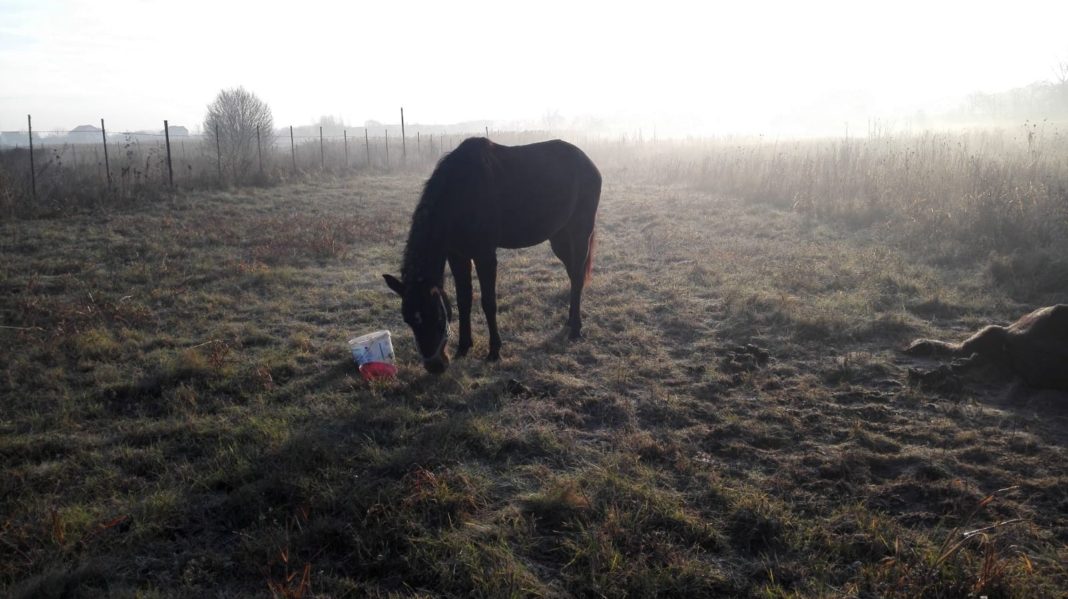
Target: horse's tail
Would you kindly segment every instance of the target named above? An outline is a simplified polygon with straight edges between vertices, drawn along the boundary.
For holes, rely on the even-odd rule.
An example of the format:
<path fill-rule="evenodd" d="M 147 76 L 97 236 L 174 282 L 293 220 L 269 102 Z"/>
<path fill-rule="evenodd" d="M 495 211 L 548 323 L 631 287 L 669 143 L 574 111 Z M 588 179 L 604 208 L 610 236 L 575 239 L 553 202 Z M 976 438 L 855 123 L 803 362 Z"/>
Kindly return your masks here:
<path fill-rule="evenodd" d="M 596 228 L 594 227 L 590 234 L 588 242 L 588 247 L 585 264 L 584 286 L 588 285 L 592 278 L 592 273 L 596 243 Z"/>
<path fill-rule="evenodd" d="M 584 268 L 584 287 L 589 284 L 592 278 L 592 273 L 596 243 L 596 231 L 597 209 L 600 198 L 602 179 L 600 173 L 587 156 L 579 150 L 575 149 L 589 169 L 588 195 L 583 198 L 584 202 L 588 202 L 587 209 L 592 209 L 590 233 L 588 239 L 586 256 Z"/>

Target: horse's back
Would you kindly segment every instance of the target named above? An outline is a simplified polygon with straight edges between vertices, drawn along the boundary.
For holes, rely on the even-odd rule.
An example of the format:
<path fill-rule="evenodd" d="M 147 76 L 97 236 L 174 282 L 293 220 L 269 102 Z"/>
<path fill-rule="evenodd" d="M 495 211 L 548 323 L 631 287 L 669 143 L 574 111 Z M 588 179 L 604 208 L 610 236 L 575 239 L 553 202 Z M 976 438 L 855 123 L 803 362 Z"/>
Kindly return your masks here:
<path fill-rule="evenodd" d="M 571 186 L 577 183 L 588 185 L 595 182 L 599 190 L 601 179 L 599 171 L 590 159 L 582 150 L 570 143 L 559 139 L 518 146 L 493 145 L 493 150 L 500 159 L 496 161 L 500 169 L 499 175 L 507 180 L 525 180 L 535 179 L 540 182 L 533 187 L 537 188 L 550 188 L 556 186 Z"/>
<path fill-rule="evenodd" d="M 492 178 L 501 221 L 500 247 L 524 247 L 541 243 L 562 229 L 578 221 L 579 225 L 587 224 L 591 230 L 599 201 L 601 178 L 599 171 L 587 155 L 574 145 L 560 139 L 521 146 L 495 146 L 495 171 Z"/>
<path fill-rule="evenodd" d="M 1058 338 L 1068 347 L 1068 304 L 1058 304 L 1038 309 L 1022 317 L 1008 327 L 1011 332 L 1031 336 L 1048 337 L 1052 339 Z"/>

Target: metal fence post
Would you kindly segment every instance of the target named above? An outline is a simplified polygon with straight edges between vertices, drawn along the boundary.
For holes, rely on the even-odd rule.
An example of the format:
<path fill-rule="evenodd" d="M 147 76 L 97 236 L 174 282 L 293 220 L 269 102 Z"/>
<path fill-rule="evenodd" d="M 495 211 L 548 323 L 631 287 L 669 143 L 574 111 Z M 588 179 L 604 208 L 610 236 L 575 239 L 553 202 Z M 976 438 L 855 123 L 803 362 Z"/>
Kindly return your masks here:
<path fill-rule="evenodd" d="M 168 172 L 169 178 L 169 185 L 172 189 L 174 187 L 171 149 L 169 138 L 169 127 L 168 120 L 164 120 L 164 127 L 166 147 Z"/>
<path fill-rule="evenodd" d="M 110 189 L 112 185 L 112 180 L 110 170 L 106 135 L 105 122 L 103 118 L 101 120 L 101 130 L 104 150 L 105 166 L 108 188 Z"/>
<path fill-rule="evenodd" d="M 36 186 L 36 179 L 34 161 L 34 153 L 32 131 L 32 120 L 31 115 L 27 115 L 29 144 L 30 160 L 32 195 L 35 203 L 37 199 Z"/>
<path fill-rule="evenodd" d="M 294 174 L 297 172 L 297 168 L 295 156 L 295 145 L 292 125 L 290 126 L 291 148 L 291 154 L 292 158 L 293 170 Z"/>

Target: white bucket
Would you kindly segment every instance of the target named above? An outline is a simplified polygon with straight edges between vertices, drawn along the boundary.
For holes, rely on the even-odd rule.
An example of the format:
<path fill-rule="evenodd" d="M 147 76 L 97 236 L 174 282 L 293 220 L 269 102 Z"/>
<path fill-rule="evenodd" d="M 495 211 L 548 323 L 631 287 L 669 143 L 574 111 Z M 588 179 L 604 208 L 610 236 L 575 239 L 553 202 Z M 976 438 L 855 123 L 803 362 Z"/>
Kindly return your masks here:
<path fill-rule="evenodd" d="M 360 366 L 373 362 L 387 363 L 393 365 L 395 361 L 395 356 L 391 341 L 391 336 L 389 330 L 381 330 L 348 340 L 348 342 L 354 361 Z"/>

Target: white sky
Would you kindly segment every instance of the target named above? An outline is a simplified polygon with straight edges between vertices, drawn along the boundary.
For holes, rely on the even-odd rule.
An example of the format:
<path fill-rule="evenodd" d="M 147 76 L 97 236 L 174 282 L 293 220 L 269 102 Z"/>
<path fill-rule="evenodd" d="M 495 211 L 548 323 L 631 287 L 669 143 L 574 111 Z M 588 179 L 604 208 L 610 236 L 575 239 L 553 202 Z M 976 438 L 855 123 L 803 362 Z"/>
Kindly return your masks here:
<path fill-rule="evenodd" d="M 370 119 L 396 123 L 401 105 L 410 123 L 447 123 L 478 119 L 537 121 L 552 110 L 569 119 L 585 115 L 629 117 L 651 129 L 659 123 L 686 122 L 707 131 L 763 126 L 773 116 L 820 104 L 827 98 L 862 94 L 878 107 L 907 106 L 981 91 L 997 91 L 1053 78 L 1053 65 L 1068 59 L 1068 2 L 813 1 L 645 2 L 509 1 L 283 2 L 80 0 L 0 0 L 0 130 L 26 129 L 26 113 L 33 113 L 35 129 L 65 129 L 106 119 L 110 130 L 161 129 L 163 119 L 195 128 L 202 120 L 205 106 L 221 88 L 243 85 L 270 103 L 278 126 L 309 124 L 322 115 L 340 116 L 354 126 Z"/>

